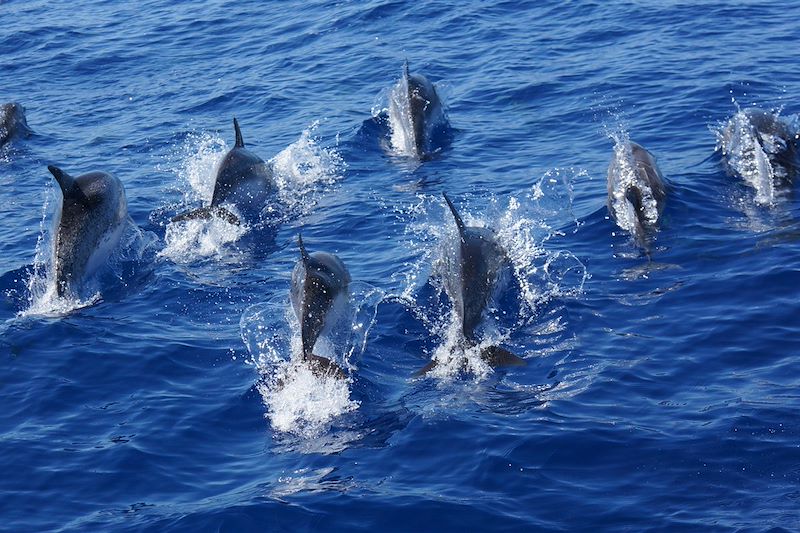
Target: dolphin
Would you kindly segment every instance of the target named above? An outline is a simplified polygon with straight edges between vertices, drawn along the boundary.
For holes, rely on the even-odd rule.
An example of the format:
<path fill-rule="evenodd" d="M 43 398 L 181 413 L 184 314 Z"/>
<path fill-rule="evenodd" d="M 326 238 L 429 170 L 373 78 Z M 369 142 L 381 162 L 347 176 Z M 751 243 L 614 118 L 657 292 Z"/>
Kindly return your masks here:
<path fill-rule="evenodd" d="M 302 357 L 316 373 L 330 375 L 343 379 L 347 376 L 341 367 L 329 359 L 314 354 L 313 350 L 320 336 L 330 328 L 334 321 L 334 316 L 349 297 L 348 288 L 351 279 L 348 271 L 340 259 L 335 255 L 324 252 L 307 253 L 300 235 L 298 241 L 301 256 L 292 273 L 290 299 L 301 328 Z"/>
<path fill-rule="evenodd" d="M 31 131 L 27 124 L 24 112 L 24 108 L 21 104 L 12 102 L 0 105 L 0 147 L 18 136 L 25 136 L 30 135 Z"/>
<path fill-rule="evenodd" d="M 508 258 L 496 239 L 493 231 L 489 228 L 466 226 L 448 196 L 442 193 L 457 226 L 459 238 L 455 251 L 455 256 L 445 263 L 448 270 L 445 274 L 445 290 L 452 302 L 456 315 L 461 322 L 464 346 L 471 347 L 477 345 L 476 330 L 497 284 L 502 270 L 508 263 Z M 498 346 L 492 346 L 482 350 L 481 357 L 492 366 L 523 366 L 527 364 L 525 360 Z M 437 364 L 434 360 L 416 374 L 421 375 L 432 369 Z"/>
<path fill-rule="evenodd" d="M 666 198 L 666 187 L 664 179 L 652 154 L 640 145 L 630 140 L 614 148 L 614 155 L 608 169 L 607 185 L 608 195 L 608 209 L 611 216 L 620 228 L 629 231 L 637 242 L 646 249 L 647 245 L 646 238 L 648 232 L 656 228 L 658 219 L 663 211 Z"/>
<path fill-rule="evenodd" d="M 408 60 L 404 64 L 402 77 L 395 89 L 395 93 L 390 103 L 390 114 L 404 118 L 402 126 L 407 142 L 409 151 L 417 158 L 423 159 L 436 149 L 433 145 L 433 137 L 436 133 L 437 128 L 442 126 L 446 120 L 441 100 L 434 86 L 424 75 L 416 73 L 410 74 Z"/>
<path fill-rule="evenodd" d="M 788 186 L 797 174 L 797 132 L 791 130 L 787 123 L 777 115 L 758 108 L 747 108 L 736 113 L 721 130 L 720 147 L 723 154 L 726 168 L 730 174 L 742 177 L 742 172 L 746 172 L 753 166 L 758 167 L 759 159 L 766 156 L 772 176 L 778 178 L 780 183 Z"/>
<path fill-rule="evenodd" d="M 235 117 L 233 121 L 235 132 L 235 145 L 225 156 L 217 168 L 214 191 L 210 205 L 181 214 L 173 218 L 172 222 L 194 219 L 207 219 L 216 216 L 232 224 L 240 225 L 240 219 L 223 205 L 234 204 L 246 218 L 257 219 L 269 196 L 276 188 L 271 166 L 258 156 L 245 148 L 238 121 Z"/>
<path fill-rule="evenodd" d="M 74 178 L 56 166 L 51 165 L 47 168 L 54 176 L 61 190 L 63 198 L 61 208 L 56 216 L 54 244 L 53 248 L 56 289 L 59 296 L 73 295 L 77 296 L 83 282 L 105 262 L 118 244 L 129 217 L 125 192 L 121 181 L 110 174 L 102 172 L 91 172 Z"/>

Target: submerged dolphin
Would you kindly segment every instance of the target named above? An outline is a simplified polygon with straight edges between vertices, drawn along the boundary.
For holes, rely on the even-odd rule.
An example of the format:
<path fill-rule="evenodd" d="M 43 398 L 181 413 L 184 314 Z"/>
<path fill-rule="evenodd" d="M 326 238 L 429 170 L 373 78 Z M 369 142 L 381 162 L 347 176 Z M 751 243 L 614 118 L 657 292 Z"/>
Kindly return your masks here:
<path fill-rule="evenodd" d="M 444 198 L 452 214 L 458 228 L 459 239 L 455 251 L 455 257 L 446 262 L 448 270 L 445 274 L 445 287 L 461 325 L 465 346 L 470 347 L 478 344 L 475 331 L 481 321 L 485 310 L 499 279 L 501 271 L 508 263 L 508 258 L 496 240 L 494 232 L 488 228 L 466 226 L 447 195 L 443 193 Z M 498 346 L 492 346 L 482 350 L 481 357 L 492 366 L 522 366 L 527 364 L 525 360 Z M 433 360 L 417 374 L 423 374 L 432 369 L 437 363 Z"/>
<path fill-rule="evenodd" d="M 92 172 L 74 178 L 51 164 L 48 169 L 54 176 L 62 192 L 63 198 L 61 208 L 57 215 L 54 244 L 54 262 L 56 289 L 59 296 L 71 295 L 78 296 L 81 286 L 90 275 L 106 262 L 119 241 L 128 219 L 126 196 L 122 183 L 115 176 L 102 172 Z"/>
<path fill-rule="evenodd" d="M 640 145 L 631 141 L 627 141 L 615 147 L 614 155 L 608 169 L 607 187 L 608 193 L 608 210 L 617 225 L 629 232 L 638 243 L 646 248 L 647 232 L 655 229 L 666 199 L 666 189 L 665 182 L 652 154 Z"/>
<path fill-rule="evenodd" d="M 214 216 L 221 218 L 232 224 L 240 224 L 239 218 L 222 205 L 227 204 L 234 204 L 247 219 L 256 219 L 266 203 L 270 195 L 276 188 L 271 166 L 258 156 L 246 149 L 237 119 L 234 117 L 235 145 L 225 156 L 217 168 L 214 191 L 210 205 L 178 215 L 171 220 L 174 222 L 192 219 L 208 219 Z"/>
<path fill-rule="evenodd" d="M 405 148 L 419 158 L 425 158 L 436 149 L 434 138 L 438 128 L 442 128 L 446 122 L 442 103 L 434 86 L 424 75 L 416 73 L 410 73 L 407 60 L 404 64 L 403 75 L 395 88 L 393 96 L 390 102 L 390 113 L 399 118 L 407 144 Z"/>
<path fill-rule="evenodd" d="M 791 130 L 788 124 L 777 115 L 758 108 L 747 108 L 736 113 L 722 129 L 719 138 L 719 147 L 723 153 L 725 166 L 728 172 L 754 184 L 746 175 L 755 172 L 761 174 L 771 182 L 773 177 L 778 179 L 780 184 L 788 185 L 797 174 L 797 132 Z"/>
<path fill-rule="evenodd" d="M 30 130 L 27 124 L 24 112 L 24 108 L 21 104 L 15 103 L 8 103 L 0 105 L 0 147 L 18 136 L 26 136 L 30 134 Z"/>
<path fill-rule="evenodd" d="M 298 235 L 298 240 L 301 256 L 294 269 L 292 275 L 290 298 L 301 328 L 302 354 L 303 360 L 307 362 L 316 373 L 332 375 L 338 378 L 345 378 L 346 374 L 341 367 L 329 359 L 313 354 L 314 346 L 321 335 L 328 330 L 335 320 L 334 315 L 338 312 L 337 308 L 345 303 L 349 297 L 348 288 L 351 278 L 342 261 L 335 255 L 323 252 L 308 253 L 303 244 L 302 238 Z"/>

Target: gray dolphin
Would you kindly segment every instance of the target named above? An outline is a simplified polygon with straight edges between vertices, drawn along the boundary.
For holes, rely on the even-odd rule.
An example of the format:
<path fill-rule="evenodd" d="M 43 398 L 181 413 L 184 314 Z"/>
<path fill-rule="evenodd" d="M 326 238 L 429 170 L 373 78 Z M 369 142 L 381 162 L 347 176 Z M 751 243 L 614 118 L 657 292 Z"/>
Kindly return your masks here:
<path fill-rule="evenodd" d="M 25 136 L 30 135 L 31 131 L 27 124 L 24 112 L 24 107 L 20 104 L 12 102 L 0 105 L 0 147 L 18 136 Z"/>
<path fill-rule="evenodd" d="M 776 114 L 757 108 L 747 108 L 737 113 L 722 129 L 722 149 L 726 168 L 730 174 L 740 175 L 739 165 L 732 161 L 735 152 L 734 147 L 740 145 L 742 139 L 736 138 L 743 133 L 749 133 L 750 137 L 756 142 L 768 159 L 774 174 L 782 183 L 787 184 L 793 180 L 797 173 L 797 134 Z M 744 153 L 738 155 L 755 160 L 756 153 L 749 153 L 747 146 L 742 146 Z M 743 117 L 745 121 L 737 120 L 739 116 Z"/>
<path fill-rule="evenodd" d="M 102 172 L 92 172 L 74 178 L 51 164 L 48 169 L 54 176 L 62 192 L 63 198 L 61 208 L 57 215 L 54 244 L 54 263 L 57 294 L 63 296 L 70 294 L 76 297 L 84 281 L 106 261 L 118 243 L 128 219 L 126 196 L 122 183 L 115 176 Z"/>
<path fill-rule="evenodd" d="M 500 276 L 501 271 L 508 263 L 508 258 L 496 239 L 493 231 L 489 228 L 466 226 L 447 195 L 443 193 L 444 198 L 452 214 L 458 228 L 459 240 L 455 250 L 455 256 L 446 261 L 447 269 L 444 279 L 446 292 L 452 302 L 455 313 L 461 321 L 464 343 L 468 347 L 478 344 L 475 332 L 482 318 Z M 525 360 L 498 346 L 493 346 L 483 349 L 481 357 L 492 366 L 522 366 L 527 364 Z M 426 373 L 436 365 L 435 359 L 416 374 L 420 375 Z"/>
<path fill-rule="evenodd" d="M 227 204 L 234 204 L 247 219 L 256 219 L 276 187 L 271 166 L 258 156 L 246 149 L 237 119 L 234 117 L 235 145 L 225 156 L 217 168 L 214 191 L 210 205 L 178 215 L 171 220 L 174 222 L 191 219 L 206 219 L 216 216 L 234 224 L 240 224 L 239 218 L 223 206 Z"/>
<path fill-rule="evenodd" d="M 400 89 L 406 91 L 404 95 L 408 103 L 407 117 L 410 122 L 410 134 L 415 155 L 420 158 L 425 158 L 433 151 L 432 138 L 437 127 L 440 127 L 445 120 L 443 106 L 435 87 L 424 75 L 417 73 L 410 73 L 408 61 L 405 61 Z"/>
<path fill-rule="evenodd" d="M 646 249 L 647 232 L 655 229 L 658 219 L 663 211 L 666 198 L 666 184 L 652 154 L 640 145 L 631 141 L 626 141 L 627 145 L 621 150 L 616 150 L 608 169 L 607 185 L 608 195 L 608 210 L 613 220 L 623 229 L 629 231 L 637 242 Z"/>
<path fill-rule="evenodd" d="M 298 240 L 301 256 L 292 273 L 290 298 L 301 328 L 302 354 L 303 360 L 307 362 L 316 373 L 332 375 L 342 379 L 347 376 L 341 367 L 329 359 L 313 354 L 313 350 L 319 337 L 332 325 L 333 317 L 349 297 L 348 288 L 351 278 L 342 261 L 335 255 L 324 252 L 308 253 L 303 244 L 302 238 L 298 235 Z"/>

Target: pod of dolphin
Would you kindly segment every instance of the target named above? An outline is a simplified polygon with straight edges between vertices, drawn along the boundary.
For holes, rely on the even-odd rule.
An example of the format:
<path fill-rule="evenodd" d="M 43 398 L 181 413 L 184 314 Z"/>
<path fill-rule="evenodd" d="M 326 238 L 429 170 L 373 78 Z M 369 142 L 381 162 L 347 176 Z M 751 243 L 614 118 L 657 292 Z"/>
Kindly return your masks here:
<path fill-rule="evenodd" d="M 62 297 L 76 294 L 82 282 L 106 262 L 120 240 L 124 222 L 129 219 L 124 188 L 120 180 L 105 172 L 92 172 L 73 177 L 51 164 L 48 168 L 61 189 L 62 201 L 55 218 L 52 260 L 57 294 Z M 454 256 L 445 262 L 444 285 L 459 324 L 462 350 L 479 345 L 476 330 L 508 258 L 491 228 L 466 226 L 448 195 L 442 194 L 458 231 L 458 242 L 453 243 Z M 315 373 L 345 380 L 348 374 L 335 362 L 314 353 L 316 341 L 328 331 L 340 305 L 347 300 L 351 276 L 339 256 L 320 251 L 309 253 L 298 235 L 300 257 L 291 275 L 290 301 L 300 325 L 301 349 L 300 359 Z M 669 190 L 652 154 L 638 143 L 627 140 L 616 145 L 607 175 L 609 213 L 614 220 L 650 258 L 649 239 L 656 230 Z M 754 107 L 740 111 L 721 129 L 719 147 L 728 173 L 748 181 L 741 159 L 760 170 L 780 187 L 790 185 L 797 170 L 796 133 L 776 115 Z M 277 189 L 270 164 L 246 149 L 238 121 L 234 118 L 235 142 L 217 168 L 211 204 L 173 217 L 172 222 L 216 218 L 235 224 L 257 220 L 259 213 Z M 445 110 L 434 86 L 423 74 L 409 72 L 407 61 L 390 102 L 390 112 L 404 116 L 398 127 L 403 128 L 404 150 L 419 160 L 427 160 L 436 149 L 431 140 L 446 124 Z M 0 146 L 30 133 L 21 104 L 0 104 Z M 525 360 L 497 345 L 481 349 L 481 358 L 491 366 L 525 366 Z M 435 359 L 415 374 L 422 375 L 436 367 Z"/>

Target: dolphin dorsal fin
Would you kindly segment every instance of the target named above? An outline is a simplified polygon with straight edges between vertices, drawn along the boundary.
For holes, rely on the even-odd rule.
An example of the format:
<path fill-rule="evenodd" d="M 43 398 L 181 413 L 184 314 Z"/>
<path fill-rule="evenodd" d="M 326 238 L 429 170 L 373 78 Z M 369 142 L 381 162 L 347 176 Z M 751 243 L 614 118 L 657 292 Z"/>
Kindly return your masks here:
<path fill-rule="evenodd" d="M 454 218 L 459 231 L 459 234 L 462 242 L 464 242 L 464 234 L 465 226 L 455 207 L 445 192 L 443 196 Z"/>
<path fill-rule="evenodd" d="M 244 143 L 243 139 L 239 125 L 238 121 L 234 116 L 233 121 L 235 132 L 235 148 L 244 148 Z"/>
<path fill-rule="evenodd" d="M 56 179 L 62 191 L 62 194 L 66 197 L 80 190 L 77 186 L 75 179 L 64 171 L 54 165 L 48 165 L 48 169 Z"/>
<path fill-rule="evenodd" d="M 301 254 L 301 258 L 304 264 L 304 266 L 307 266 L 309 262 L 310 258 L 310 257 L 304 246 L 303 242 L 302 237 L 299 233 L 298 235 L 298 243 Z"/>

